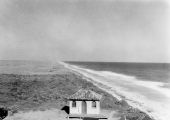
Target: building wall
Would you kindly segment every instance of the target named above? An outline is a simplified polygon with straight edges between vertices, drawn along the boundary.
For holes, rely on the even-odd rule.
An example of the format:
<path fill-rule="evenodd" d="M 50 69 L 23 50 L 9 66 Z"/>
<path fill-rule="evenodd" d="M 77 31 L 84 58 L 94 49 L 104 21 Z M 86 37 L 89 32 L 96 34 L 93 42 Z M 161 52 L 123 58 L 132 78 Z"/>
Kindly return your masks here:
<path fill-rule="evenodd" d="M 100 102 L 98 101 L 96 101 L 96 108 L 92 107 L 92 101 L 86 101 L 87 107 L 87 114 L 100 114 Z M 69 104 L 70 110 L 70 114 L 81 114 L 82 112 L 82 101 L 76 101 L 76 107 L 72 107 L 72 102 L 74 101 L 70 101 Z"/>
<path fill-rule="evenodd" d="M 76 101 L 76 107 L 72 107 L 72 102 L 74 101 L 70 101 L 69 104 L 70 110 L 70 114 L 81 114 L 82 106 L 82 105 L 81 101 Z"/>
<path fill-rule="evenodd" d="M 100 102 L 98 101 L 96 101 L 96 108 L 93 108 L 92 105 L 92 101 L 86 101 L 87 103 L 87 114 L 100 114 Z"/>

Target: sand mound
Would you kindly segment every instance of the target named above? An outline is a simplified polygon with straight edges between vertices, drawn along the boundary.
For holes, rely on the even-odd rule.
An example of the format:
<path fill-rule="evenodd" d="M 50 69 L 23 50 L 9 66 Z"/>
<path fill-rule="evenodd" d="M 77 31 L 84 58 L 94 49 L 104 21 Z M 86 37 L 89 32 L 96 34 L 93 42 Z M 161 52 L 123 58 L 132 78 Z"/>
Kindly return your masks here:
<path fill-rule="evenodd" d="M 17 113 L 12 116 L 6 118 L 3 120 L 64 120 L 68 119 L 65 117 L 67 116 L 65 112 L 60 110 L 55 109 L 51 109 L 51 110 L 40 111 L 36 111 L 22 112 Z"/>

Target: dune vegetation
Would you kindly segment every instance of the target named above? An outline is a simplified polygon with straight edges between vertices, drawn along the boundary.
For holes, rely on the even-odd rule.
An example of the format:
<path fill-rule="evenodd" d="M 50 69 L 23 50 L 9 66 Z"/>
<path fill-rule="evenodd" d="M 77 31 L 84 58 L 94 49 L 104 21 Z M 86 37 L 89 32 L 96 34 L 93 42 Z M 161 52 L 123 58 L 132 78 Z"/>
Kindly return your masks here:
<path fill-rule="evenodd" d="M 124 115 L 125 113 L 129 120 L 138 120 L 136 119 L 140 117 L 138 116 L 144 115 L 143 120 L 152 120 L 149 116 L 142 112 L 136 109 L 132 109 L 126 102 L 127 101 L 119 101 L 114 97 L 106 92 L 97 87 L 90 82 L 85 80 L 85 78 L 80 75 L 73 72 L 69 70 L 67 70 L 60 66 L 61 67 L 56 67 L 49 71 L 49 73 L 55 71 L 55 74 L 0 74 L 0 105 L 8 108 L 13 112 L 11 113 L 16 113 L 20 111 L 28 112 L 29 111 L 42 111 L 50 109 L 63 109 L 61 108 L 68 105 L 67 98 L 67 97 L 71 95 L 80 89 L 83 88 L 92 90 L 102 95 L 103 96 L 101 102 L 101 108 L 104 110 L 113 110 L 118 112 L 120 117 Z"/>

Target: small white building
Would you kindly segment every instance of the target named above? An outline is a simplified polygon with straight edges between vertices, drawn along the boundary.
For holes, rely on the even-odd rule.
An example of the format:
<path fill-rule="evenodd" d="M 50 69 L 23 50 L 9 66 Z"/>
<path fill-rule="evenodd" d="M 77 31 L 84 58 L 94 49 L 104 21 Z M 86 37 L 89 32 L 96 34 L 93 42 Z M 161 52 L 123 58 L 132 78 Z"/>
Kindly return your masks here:
<path fill-rule="evenodd" d="M 84 89 L 80 89 L 79 91 L 72 95 L 68 98 L 69 100 L 69 114 L 68 118 L 78 118 L 82 119 L 86 118 L 101 119 L 107 119 L 106 117 L 100 114 L 100 101 L 102 97 L 101 95 L 93 91 Z"/>

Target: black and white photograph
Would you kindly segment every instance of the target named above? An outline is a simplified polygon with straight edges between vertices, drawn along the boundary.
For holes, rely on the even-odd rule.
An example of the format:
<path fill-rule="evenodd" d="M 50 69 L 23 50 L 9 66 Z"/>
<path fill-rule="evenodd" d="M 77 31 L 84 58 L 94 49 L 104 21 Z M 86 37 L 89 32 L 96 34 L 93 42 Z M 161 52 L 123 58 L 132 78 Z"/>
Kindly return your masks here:
<path fill-rule="evenodd" d="M 170 0 L 0 0 L 0 120 L 170 120 Z"/>

